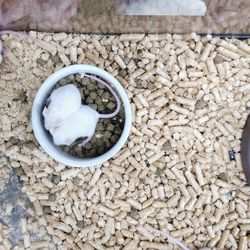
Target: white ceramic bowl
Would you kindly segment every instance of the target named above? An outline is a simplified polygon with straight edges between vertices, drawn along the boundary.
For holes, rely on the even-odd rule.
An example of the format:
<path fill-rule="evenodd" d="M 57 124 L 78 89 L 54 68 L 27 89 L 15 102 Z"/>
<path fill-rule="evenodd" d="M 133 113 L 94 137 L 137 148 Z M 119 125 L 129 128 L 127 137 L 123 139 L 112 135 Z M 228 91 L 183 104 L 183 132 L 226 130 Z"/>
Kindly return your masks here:
<path fill-rule="evenodd" d="M 132 116 L 130 103 L 128 98 L 124 89 L 116 79 L 111 75 L 107 72 L 99 68 L 89 65 L 78 64 L 66 67 L 59 70 L 52 74 L 42 85 L 38 91 L 34 100 L 32 108 L 32 125 L 35 137 L 38 141 L 42 147 L 50 156 L 56 160 L 69 166 L 80 167 L 88 167 L 98 165 L 103 163 L 111 158 L 116 155 L 125 143 L 129 135 L 131 127 L 132 121 Z M 44 126 L 42 116 L 42 111 L 45 104 L 47 98 L 50 94 L 53 88 L 59 80 L 69 75 L 79 73 L 85 73 L 94 74 L 101 77 L 108 83 L 112 85 L 118 93 L 123 105 L 125 113 L 125 122 L 123 131 L 120 138 L 114 146 L 109 150 L 105 153 L 97 157 L 91 158 L 81 158 L 69 155 L 62 151 L 58 146 L 54 145 L 52 138 L 45 129 Z"/>

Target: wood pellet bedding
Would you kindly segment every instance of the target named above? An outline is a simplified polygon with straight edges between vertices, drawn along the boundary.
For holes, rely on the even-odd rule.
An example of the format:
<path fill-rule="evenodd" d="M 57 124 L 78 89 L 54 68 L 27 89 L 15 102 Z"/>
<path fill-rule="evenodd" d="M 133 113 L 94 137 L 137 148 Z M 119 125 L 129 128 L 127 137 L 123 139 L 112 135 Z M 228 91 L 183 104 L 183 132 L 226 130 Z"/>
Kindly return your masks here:
<path fill-rule="evenodd" d="M 16 36 L 2 36 L 5 53 L 4 61 L 0 69 L 0 108 L 1 121 L 0 146 L 2 161 L 7 163 L 1 165 L 1 175 L 9 165 L 17 170 L 23 183 L 22 191 L 26 193 L 33 203 L 39 223 L 45 226 L 51 238 L 32 244 L 28 233 L 15 249 L 30 248 L 53 249 L 53 243 L 56 249 L 82 249 L 86 250 L 99 249 L 180 249 L 176 244 L 182 243 L 189 249 L 249 249 L 250 245 L 250 189 L 246 184 L 240 161 L 240 144 L 242 129 L 249 113 L 250 101 L 249 63 L 250 59 L 250 40 L 240 41 L 236 39 L 223 40 L 209 35 L 202 37 L 195 34 L 181 35 L 160 34 L 162 35 L 126 34 L 119 36 L 53 34 L 30 32 L 32 36 L 42 39 L 44 43 L 35 44 Z M 34 138 L 31 125 L 31 112 L 32 102 L 38 89 L 44 80 L 56 70 L 74 63 L 92 64 L 108 71 L 125 87 L 130 100 L 133 113 L 133 123 L 131 133 L 127 143 L 115 158 L 98 167 L 85 169 L 71 168 L 54 161 L 43 151 Z M 7 236 L 0 232 L 0 248 L 11 249 Z M 178 243 L 171 238 L 166 238 L 166 234 L 178 239 Z"/>

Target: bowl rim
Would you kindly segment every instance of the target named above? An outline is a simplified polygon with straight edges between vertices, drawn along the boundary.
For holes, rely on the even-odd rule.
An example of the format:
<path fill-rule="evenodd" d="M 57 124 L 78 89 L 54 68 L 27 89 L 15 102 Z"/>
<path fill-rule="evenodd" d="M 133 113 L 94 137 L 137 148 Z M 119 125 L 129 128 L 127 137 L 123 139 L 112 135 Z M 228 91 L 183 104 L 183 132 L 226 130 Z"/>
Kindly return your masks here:
<path fill-rule="evenodd" d="M 130 132 L 132 124 L 132 114 L 130 102 L 125 90 L 122 86 L 111 74 L 104 70 L 100 68 L 91 65 L 83 64 L 76 64 L 74 65 L 68 66 L 58 70 L 48 77 L 43 83 L 39 89 L 37 93 L 33 102 L 31 120 L 32 118 L 32 126 L 35 137 L 41 146 L 51 157 L 57 161 L 69 166 L 76 167 L 89 167 L 99 165 L 105 162 L 117 154 L 126 142 Z M 42 116 L 42 109 L 44 105 L 45 100 L 53 88 L 59 80 L 69 75 L 78 73 L 95 74 L 96 76 L 100 76 L 116 90 L 121 100 L 124 107 L 125 117 L 124 127 L 121 135 L 118 141 L 113 147 L 103 154 L 99 156 L 92 158 L 81 158 L 70 155 L 62 151 L 58 146 L 54 145 L 52 140 L 49 140 L 48 135 L 45 129 L 41 118 Z"/>

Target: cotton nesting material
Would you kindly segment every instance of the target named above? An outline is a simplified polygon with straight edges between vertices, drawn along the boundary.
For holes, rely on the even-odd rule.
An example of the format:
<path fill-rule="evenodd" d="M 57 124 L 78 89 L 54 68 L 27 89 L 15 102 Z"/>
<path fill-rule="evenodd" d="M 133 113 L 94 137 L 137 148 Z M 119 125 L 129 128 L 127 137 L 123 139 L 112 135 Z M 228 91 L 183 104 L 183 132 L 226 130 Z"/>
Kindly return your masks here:
<path fill-rule="evenodd" d="M 101 118 L 105 119 L 114 117 L 118 114 L 120 110 L 121 102 L 114 90 L 105 82 L 95 76 L 82 74 L 81 78 L 85 76 L 97 81 L 103 85 L 108 88 L 115 98 L 117 102 L 117 108 L 113 113 L 109 114 L 100 114 L 95 110 L 87 105 L 81 105 L 81 95 L 79 91 L 74 84 L 68 84 L 62 87 L 55 89 L 47 100 L 47 106 L 45 106 L 42 113 L 44 118 L 44 126 L 50 133 L 52 135 L 54 144 L 60 146 L 65 145 L 69 146 L 79 138 L 84 138 L 82 142 L 79 146 L 85 145 L 93 136 L 95 132 L 98 121 Z"/>

